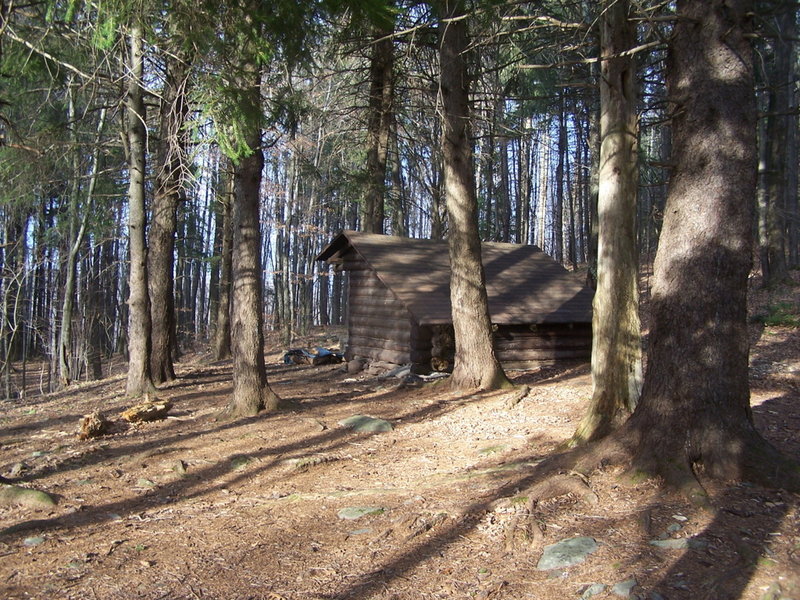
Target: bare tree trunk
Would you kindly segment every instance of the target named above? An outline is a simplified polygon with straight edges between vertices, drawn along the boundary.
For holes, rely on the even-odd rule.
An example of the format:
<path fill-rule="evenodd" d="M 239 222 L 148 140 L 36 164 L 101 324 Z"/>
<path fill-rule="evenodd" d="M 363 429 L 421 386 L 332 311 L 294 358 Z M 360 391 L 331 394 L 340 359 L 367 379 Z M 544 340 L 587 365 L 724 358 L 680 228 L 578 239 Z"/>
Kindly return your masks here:
<path fill-rule="evenodd" d="M 547 239 L 546 235 L 547 229 L 547 211 L 549 182 L 551 155 L 550 151 L 549 116 L 545 121 L 540 130 L 542 138 L 539 148 L 539 158 L 538 162 L 539 168 L 538 181 L 539 187 L 537 201 L 537 212 L 536 217 L 537 229 L 536 234 L 537 244 L 541 250 L 547 252 Z"/>
<path fill-rule="evenodd" d="M 478 228 L 472 153 L 467 131 L 469 119 L 468 100 L 468 70 L 465 56 L 468 46 L 463 0 L 442 0 L 439 4 L 442 19 L 440 23 L 440 96 L 442 115 L 442 146 L 448 220 L 448 236 L 451 271 L 450 294 L 456 346 L 455 364 L 450 384 L 456 389 L 494 389 L 510 385 L 494 351 Z"/>
<path fill-rule="evenodd" d="M 144 92 L 142 85 L 144 54 L 141 24 L 132 25 L 130 32 L 130 56 L 127 101 L 127 132 L 129 159 L 129 236 L 130 252 L 128 341 L 129 363 L 126 392 L 131 397 L 155 392 L 155 386 L 151 377 L 150 364 L 151 342 L 151 320 L 148 290 L 147 251 L 145 236 L 146 222 L 145 191 L 145 158 L 146 138 Z"/>
<path fill-rule="evenodd" d="M 555 203 L 553 211 L 553 228 L 554 238 L 552 255 L 555 260 L 560 263 L 564 262 L 563 226 L 564 196 L 565 158 L 567 151 L 567 135 L 566 110 L 563 92 L 560 92 L 559 127 L 557 154 L 557 160 L 555 178 L 556 189 L 555 194 Z"/>
<path fill-rule="evenodd" d="M 64 272 L 64 293 L 61 314 L 61 326 L 59 331 L 58 352 L 59 384 L 63 387 L 69 386 L 74 379 L 72 349 L 73 315 L 75 298 L 77 257 L 84 240 L 93 195 L 97 179 L 99 155 L 99 137 L 105 125 L 106 109 L 101 109 L 97 132 L 97 137 L 92 155 L 92 161 L 86 196 L 86 204 L 79 222 L 80 201 L 79 197 L 81 192 L 79 181 L 81 175 L 77 144 L 78 140 L 74 130 L 76 119 L 74 100 L 74 91 L 71 84 L 68 89 L 68 109 L 71 134 L 71 140 L 76 146 L 73 150 L 73 183 L 70 195 L 69 214 L 69 245 Z"/>
<path fill-rule="evenodd" d="M 673 109 L 673 170 L 661 237 L 655 263 L 649 357 L 641 399 L 630 421 L 619 431 L 625 447 L 633 449 L 635 468 L 662 475 L 667 482 L 702 500 L 704 493 L 692 471 L 700 463 L 706 475 L 727 480 L 746 479 L 795 490 L 800 489 L 800 467 L 780 455 L 754 428 L 750 407 L 748 371 L 747 283 L 752 263 L 753 203 L 756 187 L 756 109 L 754 100 L 752 52 L 749 39 L 753 0 L 679 0 L 667 67 L 668 96 L 676 105 Z"/>
<path fill-rule="evenodd" d="M 148 259 L 149 288 L 152 322 L 152 334 L 151 373 L 156 384 L 175 380 L 172 349 L 176 326 L 173 267 L 178 205 L 185 198 L 186 160 L 186 141 L 185 125 L 188 109 L 186 100 L 187 64 L 178 57 L 168 56 L 166 60 L 166 83 L 161 100 L 161 115 L 159 155 L 150 231 Z"/>
<path fill-rule="evenodd" d="M 391 141 L 393 158 L 391 164 L 391 178 L 392 184 L 389 194 L 391 206 L 391 212 L 392 234 L 402 237 L 408 237 L 408 218 L 405 200 L 405 193 L 403 181 L 403 175 L 396 119 L 392 117 Z"/>
<path fill-rule="evenodd" d="M 220 268 L 219 295 L 217 308 L 216 325 L 214 331 L 213 353 L 216 360 L 221 360 L 231 357 L 231 323 L 230 312 L 233 236 L 232 209 L 235 199 L 234 181 L 233 172 L 227 171 L 226 176 L 225 191 L 221 198 L 223 206 L 222 226 L 223 230 L 222 237 Z"/>
<path fill-rule="evenodd" d="M 363 229 L 367 232 L 380 234 L 384 232 L 385 201 L 387 157 L 392 119 L 393 87 L 393 41 L 391 28 L 376 28 L 372 44 L 373 53 L 370 68 L 370 89 L 367 137 L 367 171 L 368 183 L 364 206 Z"/>
<path fill-rule="evenodd" d="M 765 217 L 766 235 L 764 253 L 764 284 L 771 285 L 786 281 L 789 277 L 786 256 L 785 216 L 787 192 L 787 166 L 786 156 L 788 131 L 797 119 L 796 115 L 788 115 L 792 111 L 791 98 L 793 67 L 792 60 L 795 31 L 796 7 L 785 7 L 777 17 L 778 35 L 774 42 L 774 59 L 768 74 L 769 101 L 767 110 L 766 135 L 764 142 L 766 163 L 764 172 L 765 182 Z"/>
<path fill-rule="evenodd" d="M 598 250 L 598 209 L 600 157 L 600 147 L 599 116 L 596 111 L 592 110 L 588 119 L 589 136 L 588 143 L 589 147 L 590 161 L 588 206 L 588 213 L 586 221 L 586 233 L 588 246 L 587 251 L 587 257 L 588 267 L 586 284 L 596 290 L 597 284 Z"/>
<path fill-rule="evenodd" d="M 248 123 L 247 143 L 251 154 L 239 160 L 235 167 L 235 201 L 233 207 L 233 246 L 232 315 L 231 333 L 233 364 L 233 395 L 225 413 L 230 417 L 251 416 L 263 410 L 273 410 L 279 407 L 279 399 L 268 385 L 264 356 L 261 243 L 260 222 L 260 187 L 264 163 L 260 126 Z M 243 97 L 247 104 L 244 114 L 259 114 L 261 75 L 255 64 L 249 64 L 244 66 Z"/>
<path fill-rule="evenodd" d="M 627 0 L 606 0 L 600 21 L 602 62 L 600 82 L 601 106 L 600 131 L 601 141 L 599 183 L 598 281 L 593 303 L 593 320 L 592 371 L 593 393 L 590 404 L 571 441 L 577 444 L 604 436 L 632 412 L 640 395 L 642 372 L 641 338 L 638 310 L 638 265 L 636 241 L 636 202 L 638 187 L 638 135 L 635 86 L 636 74 L 633 56 L 619 56 L 634 46 L 635 38 L 634 24 L 629 19 L 629 4 Z"/>

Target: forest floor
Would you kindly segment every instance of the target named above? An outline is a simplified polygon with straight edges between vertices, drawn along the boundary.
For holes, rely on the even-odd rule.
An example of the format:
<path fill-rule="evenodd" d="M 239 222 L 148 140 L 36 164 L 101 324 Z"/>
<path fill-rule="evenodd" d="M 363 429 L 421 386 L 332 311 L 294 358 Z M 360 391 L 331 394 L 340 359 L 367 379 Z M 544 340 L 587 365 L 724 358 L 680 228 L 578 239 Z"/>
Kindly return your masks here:
<path fill-rule="evenodd" d="M 699 509 L 650 480 L 633 482 L 613 467 L 592 474 L 588 482 L 595 496 L 562 495 L 536 504 L 533 516 L 543 534 L 522 542 L 507 535 L 533 484 L 532 469 L 572 434 L 591 392 L 588 364 L 512 373 L 515 382 L 529 384 L 532 392 L 509 409 L 508 393 L 452 394 L 440 385 L 349 375 L 340 366 L 281 365 L 282 349 L 274 345 L 268 355 L 270 383 L 279 395 L 298 401 L 299 409 L 226 423 L 214 420 L 231 395 L 231 363 L 213 363 L 204 355 L 186 356 L 179 365 L 179 379 L 159 392 L 175 404 L 168 419 L 120 428 L 116 433 L 83 442 L 75 436 L 82 417 L 97 408 L 114 420 L 132 402 L 124 397 L 123 375 L 58 393 L 0 405 L 0 475 L 58 496 L 58 504 L 50 509 L 0 504 L 0 598 L 286 600 L 475 598 L 557 600 L 588 598 L 800 600 L 800 495 L 754 486 L 707 483 L 714 508 Z M 760 432 L 786 453 L 800 460 L 800 328 L 754 324 L 751 378 L 753 414 Z M 578 536 L 595 539 L 595 551 L 578 565 L 545 570 L 537 568 L 545 546 Z M 354 414 L 386 418 L 395 428 L 383 433 L 357 433 L 338 424 Z M 754 293 L 754 312 L 765 315 L 776 296 Z M 304 343 L 329 346 L 336 341 L 321 335 Z M 781 291 L 788 302 L 797 302 L 797 286 Z"/>

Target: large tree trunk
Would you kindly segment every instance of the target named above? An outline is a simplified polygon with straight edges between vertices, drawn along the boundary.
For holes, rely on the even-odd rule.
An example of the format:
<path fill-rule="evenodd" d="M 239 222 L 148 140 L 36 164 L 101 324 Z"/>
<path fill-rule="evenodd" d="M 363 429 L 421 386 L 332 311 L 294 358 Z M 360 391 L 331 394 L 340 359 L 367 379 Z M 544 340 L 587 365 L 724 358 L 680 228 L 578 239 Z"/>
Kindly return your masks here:
<path fill-rule="evenodd" d="M 145 192 L 145 157 L 146 139 L 144 93 L 142 85 L 144 54 L 141 25 L 136 24 L 130 28 L 130 56 L 127 101 L 127 133 L 129 160 L 129 241 L 130 251 L 128 340 L 129 364 L 126 392 L 130 397 L 155 392 L 150 369 L 151 337 L 151 320 L 148 290 L 147 253 L 145 237 L 146 221 Z"/>
<path fill-rule="evenodd" d="M 673 171 L 655 265 L 649 359 L 640 403 L 621 433 L 627 447 L 635 448 L 635 467 L 658 474 L 689 493 L 701 493 L 691 469 L 701 463 L 707 475 L 725 479 L 748 479 L 797 489 L 800 484 L 800 469 L 779 455 L 755 430 L 750 410 L 748 376 L 747 282 L 752 263 L 753 204 L 756 188 L 756 129 L 752 53 L 748 39 L 753 0 L 678 0 L 676 25 L 668 56 L 667 94 L 673 103 Z"/>
<path fill-rule="evenodd" d="M 593 304 L 593 324 L 592 371 L 593 393 L 589 407 L 571 442 L 580 443 L 604 436 L 635 408 L 640 393 L 642 364 L 638 299 L 636 233 L 636 202 L 638 186 L 638 170 L 637 166 L 638 138 L 635 87 L 636 76 L 633 56 L 619 56 L 634 46 L 634 25 L 628 18 L 629 6 L 627 0 L 609 0 L 605 4 L 601 20 L 601 50 L 602 62 L 600 82 L 601 114 L 600 122 L 601 134 L 598 211 L 599 219 L 598 254 L 598 282 Z"/>
<path fill-rule="evenodd" d="M 235 201 L 233 207 L 233 245 L 232 312 L 231 334 L 233 362 L 233 394 L 226 411 L 229 417 L 252 416 L 263 410 L 275 410 L 278 406 L 279 400 L 267 383 L 264 355 L 261 242 L 260 221 L 260 188 L 264 163 L 263 151 L 261 147 L 261 131 L 258 125 L 247 122 L 248 132 L 246 139 L 251 155 L 239 159 L 235 167 Z M 244 81 L 244 101 L 249 104 L 243 114 L 257 114 L 260 106 L 260 73 L 254 64 L 245 66 L 247 77 Z"/>
<path fill-rule="evenodd" d="M 393 40 L 391 36 L 393 32 L 390 28 L 378 27 L 375 32 L 372 44 L 372 55 L 370 67 L 370 95 L 368 105 L 367 154 L 367 188 L 364 205 L 363 229 L 367 232 L 382 234 L 384 230 L 386 175 L 388 148 L 392 121 L 391 117 L 393 97 Z"/>
<path fill-rule="evenodd" d="M 442 20 L 440 24 L 440 93 L 442 116 L 442 145 L 448 221 L 448 236 L 451 271 L 451 285 L 450 294 L 456 346 L 455 362 L 451 383 L 455 389 L 494 389 L 510 385 L 493 349 L 492 335 L 477 219 L 477 206 L 471 148 L 467 127 L 469 121 L 468 98 L 468 72 L 465 57 L 468 45 L 463 2 L 459 0 L 443 0 L 440 4 Z"/>
<path fill-rule="evenodd" d="M 173 267 L 178 205 L 184 197 L 186 161 L 185 123 L 188 112 L 186 100 L 187 64 L 177 57 L 167 57 L 166 83 L 161 102 L 161 125 L 158 162 L 149 241 L 148 268 L 152 323 L 152 334 L 151 373 L 156 384 L 175 380 L 172 351 L 172 343 L 176 328 Z"/>

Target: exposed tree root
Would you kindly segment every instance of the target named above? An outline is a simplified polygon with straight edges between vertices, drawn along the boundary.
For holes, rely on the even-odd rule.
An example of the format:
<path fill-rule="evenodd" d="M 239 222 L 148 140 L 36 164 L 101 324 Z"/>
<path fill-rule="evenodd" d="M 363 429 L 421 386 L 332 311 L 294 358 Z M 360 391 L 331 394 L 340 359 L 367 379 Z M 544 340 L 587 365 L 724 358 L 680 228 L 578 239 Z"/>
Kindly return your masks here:
<path fill-rule="evenodd" d="M 626 468 L 626 475 L 634 481 L 646 477 L 659 477 L 665 486 L 676 491 L 698 506 L 708 505 L 708 495 L 698 477 L 698 472 L 713 479 L 725 481 L 742 481 L 795 492 L 800 491 L 800 464 L 782 454 L 754 430 L 735 431 L 715 436 L 701 430 L 675 435 L 669 439 L 665 436 L 643 431 L 637 427 L 635 422 L 630 421 L 614 433 L 599 441 L 576 449 L 561 458 L 562 464 L 573 464 L 576 471 L 587 474 L 604 465 L 614 464 Z"/>
<path fill-rule="evenodd" d="M 520 546 L 538 548 L 544 539 L 544 531 L 539 519 L 535 516 L 537 505 L 541 502 L 568 495 L 572 495 L 590 505 L 596 505 L 599 500 L 597 496 L 591 489 L 586 478 L 581 473 L 573 472 L 569 474 L 560 473 L 549 477 L 532 486 L 527 492 L 528 497 L 525 510 L 513 519 L 506 528 L 504 544 L 506 551 L 511 551 Z"/>
<path fill-rule="evenodd" d="M 507 395 L 504 401 L 504 405 L 506 409 L 512 409 L 524 399 L 530 392 L 531 388 L 527 385 L 522 385 L 515 388 L 511 393 Z"/>

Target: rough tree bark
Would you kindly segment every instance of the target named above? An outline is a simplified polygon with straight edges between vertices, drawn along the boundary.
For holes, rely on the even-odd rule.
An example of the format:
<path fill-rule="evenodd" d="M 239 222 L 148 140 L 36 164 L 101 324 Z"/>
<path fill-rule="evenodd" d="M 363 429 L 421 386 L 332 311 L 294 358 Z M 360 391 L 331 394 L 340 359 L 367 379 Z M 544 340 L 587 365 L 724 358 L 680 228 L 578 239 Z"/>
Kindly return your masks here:
<path fill-rule="evenodd" d="M 144 92 L 142 85 L 144 54 L 142 28 L 138 23 L 132 26 L 129 34 L 130 46 L 127 100 L 127 127 L 129 182 L 129 244 L 130 248 L 128 342 L 129 362 L 126 391 L 130 397 L 155 392 L 155 386 L 151 377 L 150 364 L 151 342 L 151 320 L 148 290 L 147 253 L 145 234 L 146 223 L 145 188 L 145 156 L 146 138 Z"/>
<path fill-rule="evenodd" d="M 635 86 L 636 75 L 633 57 L 619 55 L 634 46 L 635 38 L 634 24 L 629 19 L 629 4 L 627 0 L 607 0 L 601 18 L 600 133 L 601 137 L 598 208 L 598 262 L 597 285 L 593 303 L 593 344 L 591 357 L 593 392 L 589 406 L 571 441 L 573 445 L 603 437 L 631 414 L 639 398 L 642 375 L 641 337 L 638 310 L 638 266 L 636 242 L 636 202 L 638 186 L 638 135 Z"/>
<path fill-rule="evenodd" d="M 441 19 L 439 56 L 440 62 L 440 84 L 439 89 L 442 119 L 442 146 L 448 222 L 448 239 L 451 270 L 450 294 L 456 346 L 455 362 L 450 384 L 456 389 L 494 389 L 511 386 L 495 354 L 492 341 L 492 325 L 490 320 L 477 218 L 477 205 L 471 147 L 467 127 L 469 121 L 468 92 L 469 83 L 466 59 L 468 44 L 463 0 L 442 0 L 439 5 Z"/>
<path fill-rule="evenodd" d="M 761 203 L 764 236 L 761 242 L 761 262 L 765 285 L 773 285 L 785 282 L 789 279 L 788 264 L 786 258 L 786 208 L 787 192 L 797 194 L 796 190 L 789 190 L 787 184 L 788 169 L 796 169 L 798 165 L 787 165 L 787 144 L 790 127 L 796 126 L 797 116 L 793 114 L 792 93 L 794 82 L 793 48 L 796 26 L 796 6 L 782 8 L 776 18 L 777 36 L 774 42 L 773 60 L 767 76 L 769 96 L 764 143 L 765 147 L 764 196 Z"/>
<path fill-rule="evenodd" d="M 232 221 L 232 209 L 235 197 L 233 169 L 231 168 L 225 171 L 225 191 L 220 195 L 222 238 L 221 242 L 220 263 L 219 289 L 213 340 L 213 355 L 216 361 L 230 358 L 231 352 L 230 310 L 233 234 Z"/>
<path fill-rule="evenodd" d="M 365 194 L 363 228 L 366 232 L 380 234 L 384 233 L 385 201 L 387 158 L 392 121 L 393 85 L 393 41 L 391 35 L 393 31 L 388 27 L 378 27 L 375 32 L 372 44 L 372 54 L 370 66 L 370 95 L 368 105 L 367 152 L 367 190 Z"/>
<path fill-rule="evenodd" d="M 233 207 L 233 258 L 231 331 L 233 365 L 233 394 L 224 414 L 229 417 L 252 416 L 263 410 L 273 410 L 279 408 L 279 399 L 267 382 L 264 356 L 261 243 L 260 220 L 260 190 L 264 160 L 261 144 L 261 129 L 257 123 L 244 123 L 247 133 L 245 138 L 250 154 L 239 159 L 235 166 L 235 199 Z M 248 104 L 245 114 L 259 114 L 261 74 L 254 63 L 243 66 L 243 101 Z"/>
<path fill-rule="evenodd" d="M 169 55 L 166 60 L 166 83 L 161 100 L 159 153 L 150 229 L 148 259 L 148 277 L 152 323 L 151 344 L 151 373 L 156 384 L 175 380 L 172 350 L 173 338 L 176 334 L 175 303 L 173 288 L 174 253 L 178 206 L 184 198 L 186 161 L 185 124 L 189 109 L 186 100 L 187 64 L 177 56 Z"/>
<path fill-rule="evenodd" d="M 633 452 L 633 467 L 663 476 L 667 482 L 701 501 L 705 496 L 692 470 L 700 464 L 708 476 L 728 480 L 747 480 L 800 490 L 800 467 L 779 454 L 755 429 L 750 410 L 748 376 L 747 280 L 751 269 L 753 241 L 753 201 L 756 190 L 756 111 L 753 88 L 753 63 L 749 38 L 753 0 L 679 0 L 674 34 L 669 49 L 667 69 L 668 96 L 673 103 L 673 171 L 655 265 L 649 357 L 641 399 L 631 419 L 608 439 Z"/>

